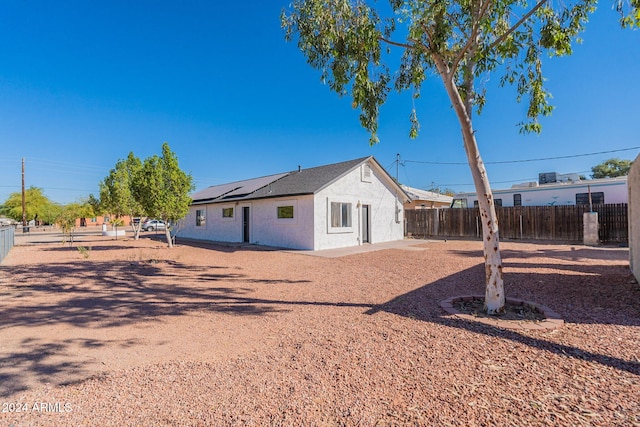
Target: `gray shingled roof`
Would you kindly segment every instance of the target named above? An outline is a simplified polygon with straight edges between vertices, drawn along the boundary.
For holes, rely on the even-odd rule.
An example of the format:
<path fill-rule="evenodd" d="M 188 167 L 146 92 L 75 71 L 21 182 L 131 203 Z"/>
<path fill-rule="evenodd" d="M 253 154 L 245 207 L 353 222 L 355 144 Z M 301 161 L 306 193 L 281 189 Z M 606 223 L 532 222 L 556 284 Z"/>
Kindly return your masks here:
<path fill-rule="evenodd" d="M 209 187 L 192 195 L 193 204 L 212 203 L 254 199 L 314 194 L 327 186 L 348 172 L 371 158 L 374 162 L 374 158 L 370 156 L 343 162 L 305 169 L 221 185 Z"/>
<path fill-rule="evenodd" d="M 251 199 L 314 194 L 322 189 L 354 168 L 366 161 L 370 157 L 365 157 L 349 161 L 294 171 L 264 187 L 247 196 L 246 199 Z"/>

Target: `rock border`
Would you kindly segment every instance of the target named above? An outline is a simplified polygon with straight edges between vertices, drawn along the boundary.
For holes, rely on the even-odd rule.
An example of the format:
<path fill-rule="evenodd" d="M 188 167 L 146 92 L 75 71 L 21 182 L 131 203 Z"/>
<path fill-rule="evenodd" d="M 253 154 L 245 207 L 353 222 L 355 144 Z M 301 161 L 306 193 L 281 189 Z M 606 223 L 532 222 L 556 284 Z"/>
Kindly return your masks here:
<path fill-rule="evenodd" d="M 464 295 L 449 298 L 440 302 L 440 307 L 450 314 L 462 319 L 484 324 L 491 326 L 515 330 L 552 330 L 560 328 L 564 325 L 564 321 L 557 313 L 545 306 L 533 302 L 517 299 L 507 298 L 506 302 L 513 305 L 526 305 L 540 312 L 544 315 L 545 319 L 541 321 L 523 320 L 506 320 L 497 318 L 479 317 L 463 313 L 458 310 L 454 307 L 454 303 L 461 301 L 485 300 L 483 295 Z"/>

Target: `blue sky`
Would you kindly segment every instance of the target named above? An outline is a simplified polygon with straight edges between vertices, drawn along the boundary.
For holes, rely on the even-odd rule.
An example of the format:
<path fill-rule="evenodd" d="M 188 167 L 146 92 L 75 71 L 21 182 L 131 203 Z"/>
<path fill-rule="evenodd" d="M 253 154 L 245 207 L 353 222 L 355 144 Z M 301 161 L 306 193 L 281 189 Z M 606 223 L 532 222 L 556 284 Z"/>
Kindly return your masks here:
<path fill-rule="evenodd" d="M 98 192 L 98 184 L 115 164 L 132 150 L 141 159 L 158 153 L 166 140 L 179 158 L 180 166 L 193 175 L 198 190 L 211 185 L 373 155 L 395 177 L 397 153 L 403 159 L 398 171 L 400 182 L 417 188 L 446 187 L 459 191 L 474 190 L 462 145 L 459 126 L 438 77 L 429 78 L 416 105 L 422 128 L 418 139 L 408 139 L 411 99 L 406 95 L 392 94 L 381 112 L 380 143 L 371 147 L 348 97 L 340 98 L 320 82 L 319 72 L 309 67 L 294 43 L 285 43 L 278 18 L 288 0 L 229 2 L 191 1 L 61 1 L 5 0 L 0 9 L 0 203 L 21 187 L 21 158 L 25 158 L 25 185 L 40 187 L 55 202 L 68 203 Z M 581 44 L 576 46 L 572 57 L 545 59 L 544 69 L 556 109 L 550 118 L 544 118 L 542 135 L 520 136 L 516 124 L 525 118 L 526 105 L 516 104 L 513 88 L 496 88 L 498 75 L 488 77 L 488 101 L 483 114 L 473 120 L 484 162 L 552 158 L 640 147 L 640 87 L 637 76 L 640 70 L 640 31 L 621 30 L 610 4 L 605 1 L 593 16 Z M 592 166 L 612 157 L 634 159 L 640 148 L 612 153 L 543 161 L 487 165 L 494 189 L 510 187 L 513 183 L 536 180 L 539 172 L 579 173 L 588 175 Z"/>

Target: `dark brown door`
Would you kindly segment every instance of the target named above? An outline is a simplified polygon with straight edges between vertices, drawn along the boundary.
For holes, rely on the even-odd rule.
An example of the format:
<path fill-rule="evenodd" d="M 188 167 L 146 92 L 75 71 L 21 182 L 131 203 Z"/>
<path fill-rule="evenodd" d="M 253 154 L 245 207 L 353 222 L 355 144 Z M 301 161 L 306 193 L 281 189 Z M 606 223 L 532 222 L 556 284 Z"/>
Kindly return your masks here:
<path fill-rule="evenodd" d="M 370 205 L 362 205 L 362 243 L 370 243 Z"/>
<path fill-rule="evenodd" d="M 250 241 L 250 207 L 243 207 L 243 213 L 242 217 L 243 221 L 243 242 L 249 243 Z"/>

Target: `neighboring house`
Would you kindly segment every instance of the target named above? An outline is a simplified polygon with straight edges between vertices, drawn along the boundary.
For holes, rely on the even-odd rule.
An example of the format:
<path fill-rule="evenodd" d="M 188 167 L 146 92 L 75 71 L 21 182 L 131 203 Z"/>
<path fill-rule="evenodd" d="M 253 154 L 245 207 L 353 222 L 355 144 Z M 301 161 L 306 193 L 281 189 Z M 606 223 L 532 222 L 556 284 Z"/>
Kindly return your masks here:
<path fill-rule="evenodd" d="M 82 227 L 101 226 L 104 224 L 109 224 L 111 219 L 117 218 L 116 216 L 107 214 L 107 215 L 92 217 L 94 218 L 77 218 L 75 222 L 75 227 Z M 118 218 L 123 220 L 123 226 L 127 226 L 131 225 L 131 219 L 129 215 L 125 215 Z"/>
<path fill-rule="evenodd" d="M 564 177 L 572 175 L 558 175 L 554 173 L 540 174 L 539 182 L 530 182 L 514 185 L 509 189 L 497 189 L 492 191 L 495 206 L 509 207 L 518 206 L 550 206 L 573 205 L 606 204 L 628 204 L 627 176 L 586 180 L 557 180 L 557 176 Z M 478 206 L 478 198 L 474 192 L 455 194 L 451 208 L 469 208 Z"/>
<path fill-rule="evenodd" d="M 407 195 L 372 156 L 344 162 L 209 187 L 193 194 L 189 213 L 178 226 L 177 237 L 223 242 L 244 242 L 277 247 L 308 250 L 317 250 L 361 245 L 365 243 L 376 243 L 403 239 L 403 204 L 409 199 Z"/>
<path fill-rule="evenodd" d="M 402 185 L 403 190 L 408 194 L 411 200 L 403 206 L 406 209 L 424 209 L 429 208 L 450 207 L 453 197 L 434 192 L 423 190 Z"/>

